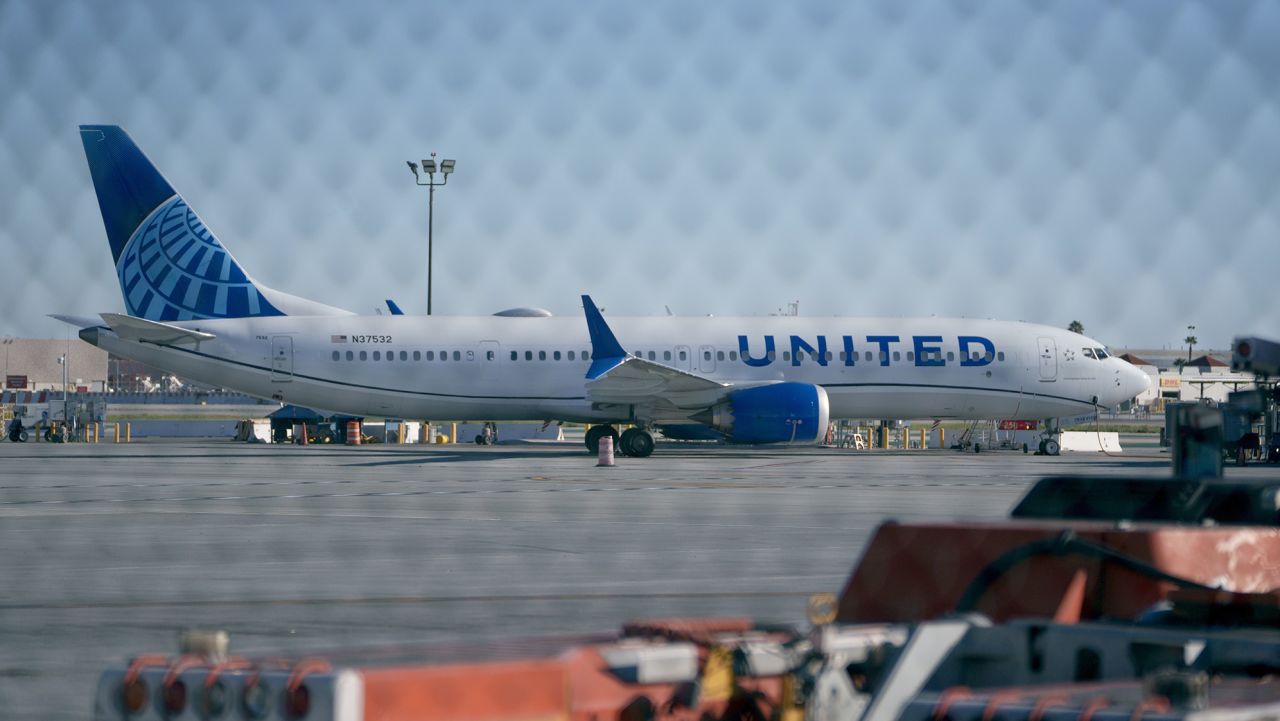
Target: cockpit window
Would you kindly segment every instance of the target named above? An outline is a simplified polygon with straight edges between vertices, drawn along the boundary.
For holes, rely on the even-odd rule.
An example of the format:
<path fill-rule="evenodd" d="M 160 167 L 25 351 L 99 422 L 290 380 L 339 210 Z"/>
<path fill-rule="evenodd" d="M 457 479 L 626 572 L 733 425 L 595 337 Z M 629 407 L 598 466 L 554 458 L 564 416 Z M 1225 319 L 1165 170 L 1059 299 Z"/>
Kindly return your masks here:
<path fill-rule="evenodd" d="M 1109 355 L 1107 351 L 1103 348 L 1094 348 L 1098 360 L 1106 359 Z"/>
<path fill-rule="evenodd" d="M 1093 349 L 1089 348 L 1084 348 L 1081 354 L 1088 358 L 1096 359 Z"/>

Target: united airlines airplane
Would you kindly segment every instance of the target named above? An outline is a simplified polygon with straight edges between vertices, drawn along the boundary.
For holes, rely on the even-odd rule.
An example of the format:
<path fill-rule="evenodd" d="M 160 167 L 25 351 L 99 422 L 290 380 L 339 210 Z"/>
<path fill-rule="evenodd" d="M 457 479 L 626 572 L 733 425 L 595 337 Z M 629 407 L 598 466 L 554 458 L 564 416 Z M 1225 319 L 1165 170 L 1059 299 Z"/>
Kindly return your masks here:
<path fill-rule="evenodd" d="M 614 436 L 622 453 L 643 458 L 654 451 L 653 429 L 673 438 L 711 438 L 740 443 L 821 443 L 832 419 L 1048 419 L 1085 414 L 1132 398 L 1148 386 L 1147 375 L 1110 354 L 1101 343 L 1065 330 L 1019 322 L 932 318 L 667 317 L 605 319 L 590 298 L 583 294 L 583 319 L 520 312 L 476 317 L 362 316 L 271 289 L 252 279 L 120 127 L 90 125 L 80 131 L 128 313 L 102 313 L 100 318 L 58 317 L 81 328 L 79 337 L 101 348 L 214 386 L 349 415 L 466 420 L 555 420 L 593 424 L 585 440 L 593 452 L 604 435 Z M 615 424 L 633 425 L 619 439 Z"/>

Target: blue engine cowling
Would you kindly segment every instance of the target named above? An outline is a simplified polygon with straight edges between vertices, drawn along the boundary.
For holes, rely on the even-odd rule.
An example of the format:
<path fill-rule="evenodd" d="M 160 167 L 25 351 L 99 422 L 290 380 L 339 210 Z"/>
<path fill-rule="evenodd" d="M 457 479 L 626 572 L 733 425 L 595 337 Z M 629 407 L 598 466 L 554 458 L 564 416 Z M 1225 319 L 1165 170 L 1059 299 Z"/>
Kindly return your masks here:
<path fill-rule="evenodd" d="M 725 401 L 692 417 L 720 432 L 732 443 L 818 443 L 825 439 L 829 423 L 829 405 L 827 393 L 822 387 L 811 384 L 788 382 L 739 390 L 731 393 Z"/>

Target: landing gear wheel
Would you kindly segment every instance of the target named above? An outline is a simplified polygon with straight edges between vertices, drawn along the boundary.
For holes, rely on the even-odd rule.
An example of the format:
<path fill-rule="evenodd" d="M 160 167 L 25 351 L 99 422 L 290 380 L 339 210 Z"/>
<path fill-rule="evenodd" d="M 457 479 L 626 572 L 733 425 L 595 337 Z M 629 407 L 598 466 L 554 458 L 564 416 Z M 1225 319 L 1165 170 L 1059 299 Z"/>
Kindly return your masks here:
<path fill-rule="evenodd" d="M 621 436 L 619 443 L 620 452 L 624 455 L 639 458 L 651 456 L 655 446 L 655 442 L 652 436 L 646 429 L 633 428 L 625 431 Z"/>
<path fill-rule="evenodd" d="M 615 448 L 618 449 L 618 432 L 614 427 L 607 425 L 596 425 L 588 429 L 585 436 L 585 444 L 589 453 L 594 455 L 599 453 L 599 445 L 600 439 L 607 435 L 612 436 Z"/>
<path fill-rule="evenodd" d="M 1047 439 L 1043 444 L 1044 454 L 1051 456 L 1058 456 L 1060 452 L 1060 445 L 1058 441 L 1051 439 Z"/>

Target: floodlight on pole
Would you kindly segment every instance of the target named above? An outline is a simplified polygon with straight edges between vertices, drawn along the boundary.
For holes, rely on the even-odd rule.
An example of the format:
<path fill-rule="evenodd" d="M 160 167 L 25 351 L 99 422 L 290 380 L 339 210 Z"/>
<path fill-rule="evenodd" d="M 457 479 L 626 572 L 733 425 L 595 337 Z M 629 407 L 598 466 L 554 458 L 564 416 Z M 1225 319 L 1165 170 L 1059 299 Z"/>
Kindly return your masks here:
<path fill-rule="evenodd" d="M 428 187 L 429 196 L 428 217 L 428 268 L 427 291 L 427 315 L 432 315 L 432 270 L 433 248 L 433 222 L 434 190 L 447 184 L 448 176 L 454 171 L 455 161 L 451 159 L 441 160 L 438 168 L 443 180 L 436 182 L 434 178 L 437 171 L 436 153 L 432 152 L 430 158 L 421 160 L 421 168 L 428 176 L 428 180 L 424 183 L 420 176 L 417 165 L 412 161 L 407 162 L 415 177 L 416 185 Z"/>

